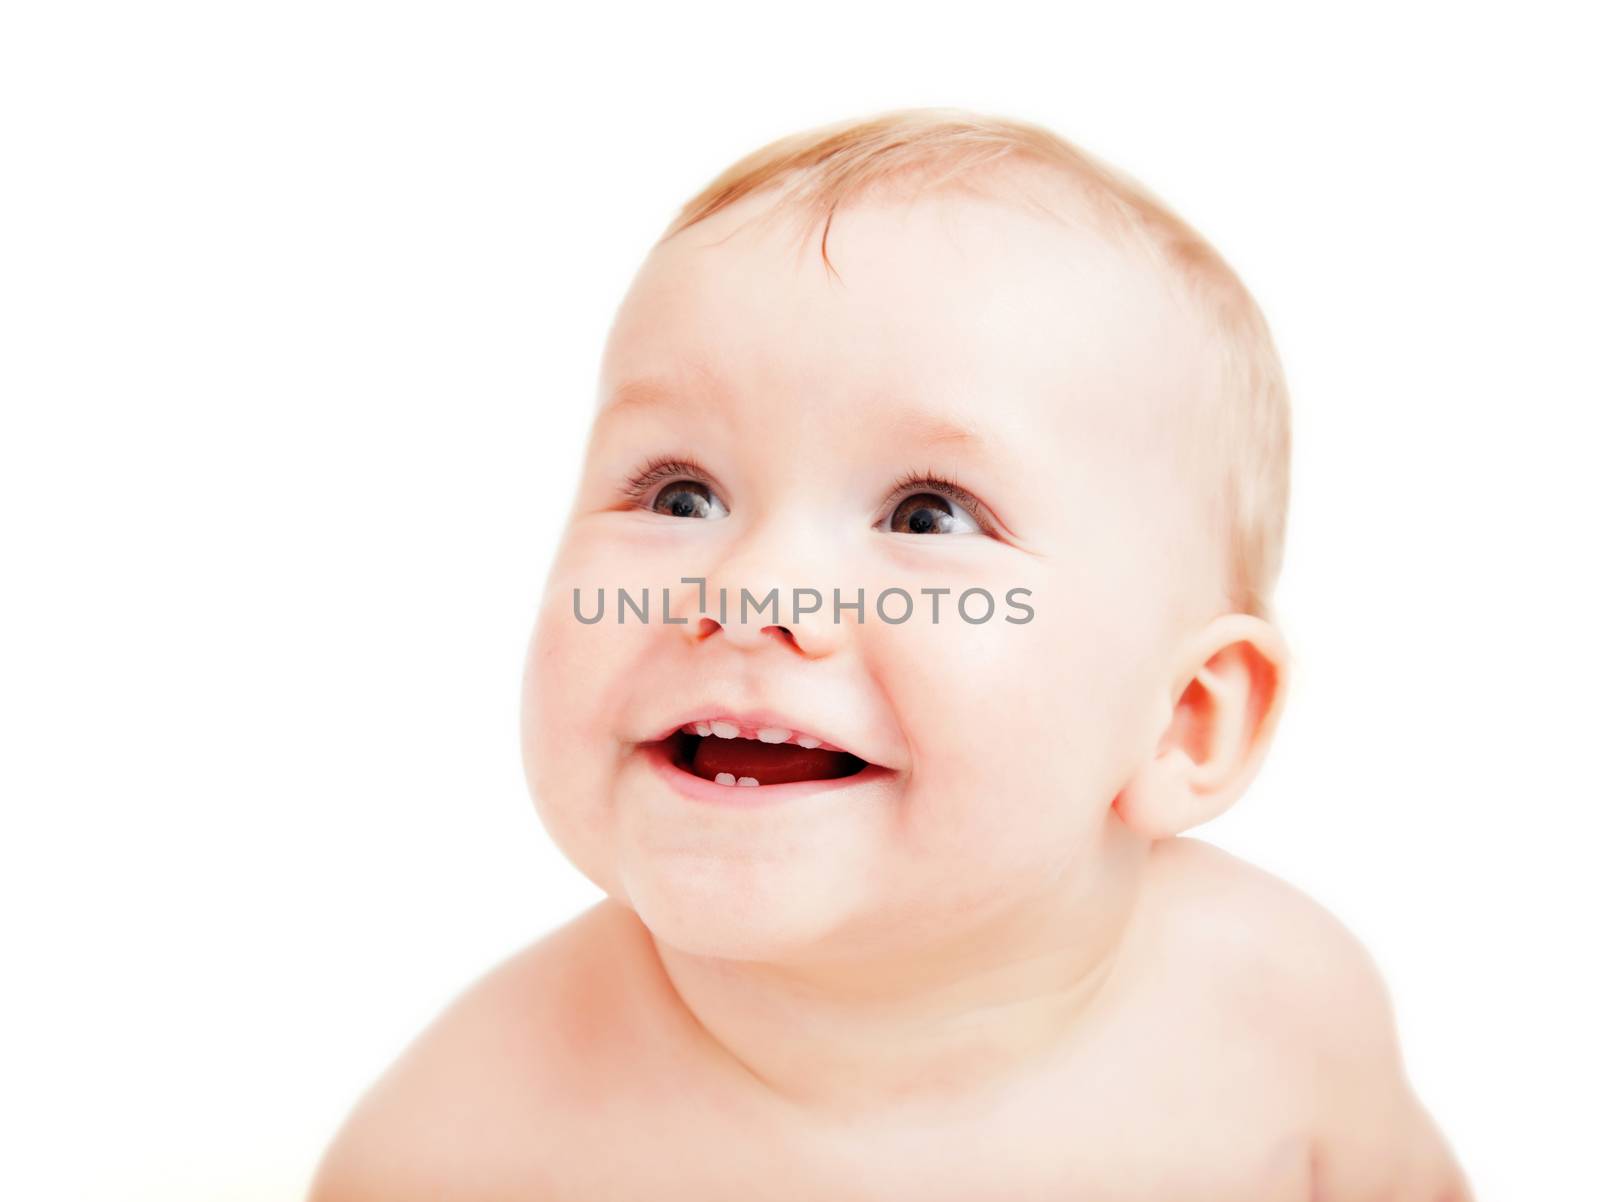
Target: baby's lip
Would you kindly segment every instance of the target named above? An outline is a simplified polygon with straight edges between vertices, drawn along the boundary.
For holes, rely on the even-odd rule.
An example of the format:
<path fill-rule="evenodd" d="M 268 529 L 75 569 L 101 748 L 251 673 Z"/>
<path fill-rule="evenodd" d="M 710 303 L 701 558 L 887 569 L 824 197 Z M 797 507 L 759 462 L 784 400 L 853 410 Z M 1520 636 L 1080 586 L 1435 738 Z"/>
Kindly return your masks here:
<path fill-rule="evenodd" d="M 843 752 L 869 763 L 882 763 L 864 750 L 858 750 L 850 739 L 832 730 L 829 721 L 797 718 L 773 709 L 737 709 L 712 703 L 689 706 L 679 711 L 675 719 L 641 742 L 650 743 L 662 741 L 685 729 L 703 736 L 743 737 L 771 743 L 795 742 L 805 746 L 817 745 L 823 750 Z"/>

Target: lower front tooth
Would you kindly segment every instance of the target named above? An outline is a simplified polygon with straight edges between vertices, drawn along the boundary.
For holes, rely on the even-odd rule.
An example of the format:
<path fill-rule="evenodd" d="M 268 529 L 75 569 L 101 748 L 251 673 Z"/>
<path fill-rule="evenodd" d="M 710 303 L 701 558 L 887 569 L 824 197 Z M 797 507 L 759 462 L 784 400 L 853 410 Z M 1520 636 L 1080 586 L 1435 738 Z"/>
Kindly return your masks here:
<path fill-rule="evenodd" d="M 734 785 L 736 782 L 733 774 L 726 772 L 720 772 L 715 774 L 714 781 L 721 785 Z"/>
<path fill-rule="evenodd" d="M 759 780 L 753 777 L 743 776 L 736 779 L 739 786 L 759 786 Z"/>

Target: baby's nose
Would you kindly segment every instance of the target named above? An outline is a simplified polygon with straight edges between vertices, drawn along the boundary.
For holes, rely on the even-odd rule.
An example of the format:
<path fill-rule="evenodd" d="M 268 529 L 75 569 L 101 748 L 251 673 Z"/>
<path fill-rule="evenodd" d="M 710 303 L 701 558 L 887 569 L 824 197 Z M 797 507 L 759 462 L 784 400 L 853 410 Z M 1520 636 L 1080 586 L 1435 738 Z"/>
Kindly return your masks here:
<path fill-rule="evenodd" d="M 811 659 L 836 652 L 845 636 L 840 627 L 832 622 L 825 599 L 819 602 L 820 590 L 774 585 L 759 589 L 747 584 L 725 583 L 713 579 L 706 582 L 703 609 L 691 614 L 689 622 L 676 627 L 694 645 L 716 638 L 743 650 L 755 650 L 768 645 L 786 648 Z M 698 606 L 700 597 L 691 589 L 691 606 Z"/>
<path fill-rule="evenodd" d="M 849 633 L 833 620 L 832 597 L 841 566 L 836 548 L 830 547 L 825 534 L 811 529 L 802 517 L 768 519 L 753 527 L 714 564 L 708 564 L 702 587 L 690 586 L 691 622 L 678 628 L 697 644 L 715 636 L 748 651 L 767 645 L 782 646 L 811 658 L 837 651 Z"/>
<path fill-rule="evenodd" d="M 724 623 L 711 616 L 701 616 L 693 625 L 689 633 L 692 642 L 700 643 L 719 636 L 731 645 L 746 649 L 753 649 L 769 643 L 783 645 L 796 650 L 802 649 L 788 626 L 776 624 L 759 625 L 753 622 L 735 621 L 730 614 L 730 620 Z"/>

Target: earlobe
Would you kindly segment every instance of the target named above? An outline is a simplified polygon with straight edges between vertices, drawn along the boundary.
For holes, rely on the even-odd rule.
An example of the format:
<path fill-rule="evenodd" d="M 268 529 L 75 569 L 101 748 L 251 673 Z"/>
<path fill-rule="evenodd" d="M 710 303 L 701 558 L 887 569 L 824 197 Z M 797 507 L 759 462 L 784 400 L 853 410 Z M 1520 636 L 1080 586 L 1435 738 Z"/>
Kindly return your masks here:
<path fill-rule="evenodd" d="M 1112 804 L 1116 813 L 1130 829 L 1152 840 L 1172 837 L 1222 814 L 1245 791 L 1262 762 L 1286 699 L 1288 651 L 1276 626 L 1247 614 L 1229 614 L 1215 619 L 1181 648 L 1164 714 L 1165 724 L 1153 750 Z"/>
<path fill-rule="evenodd" d="M 1189 826 L 1175 821 L 1182 807 L 1179 801 L 1186 789 L 1185 781 L 1194 766 L 1183 751 L 1169 748 L 1143 764 L 1113 802 L 1113 809 L 1125 825 L 1135 833 L 1153 841 L 1173 837 Z"/>

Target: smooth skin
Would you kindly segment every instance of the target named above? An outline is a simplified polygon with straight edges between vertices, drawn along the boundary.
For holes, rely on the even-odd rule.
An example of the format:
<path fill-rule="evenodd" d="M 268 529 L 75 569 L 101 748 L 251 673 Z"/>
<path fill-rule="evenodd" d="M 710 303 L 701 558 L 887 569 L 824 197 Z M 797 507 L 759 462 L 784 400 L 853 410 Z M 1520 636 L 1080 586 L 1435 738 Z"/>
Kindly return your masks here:
<path fill-rule="evenodd" d="M 747 198 L 653 250 L 620 309 L 601 366 L 601 407 L 525 668 L 524 757 L 537 810 L 559 847 L 608 897 L 475 984 L 366 1095 L 324 1158 L 312 1199 L 1029 1199 L 1095 1202 L 1464 1202 L 1470 1195 L 1453 1155 L 1407 1085 L 1385 990 L 1365 952 L 1334 919 L 1295 889 L 1182 832 L 1226 810 L 1254 778 L 1286 701 L 1289 652 L 1273 624 L 1226 607 L 1220 549 L 1198 520 L 1181 419 L 1218 380 L 1217 356 L 1160 268 L 1107 242 L 1087 219 L 1055 218 L 997 193 L 951 188 L 852 204 L 830 222 L 826 257 L 762 196 Z M 880 781 L 759 808 L 691 802 L 648 765 L 638 745 L 704 699 L 788 713 L 893 773 Z M 969 623 L 920 608 L 902 625 L 792 613 L 790 590 L 963 588 L 1028 589 L 1033 621 Z M 682 577 L 783 598 L 779 616 L 584 626 L 572 616 L 573 589 L 671 587 L 678 614 L 695 595 Z M 929 469 L 979 499 L 946 534 L 896 531 L 891 515 Z M 661 457 L 693 460 L 712 516 L 672 516 L 626 483 Z"/>

